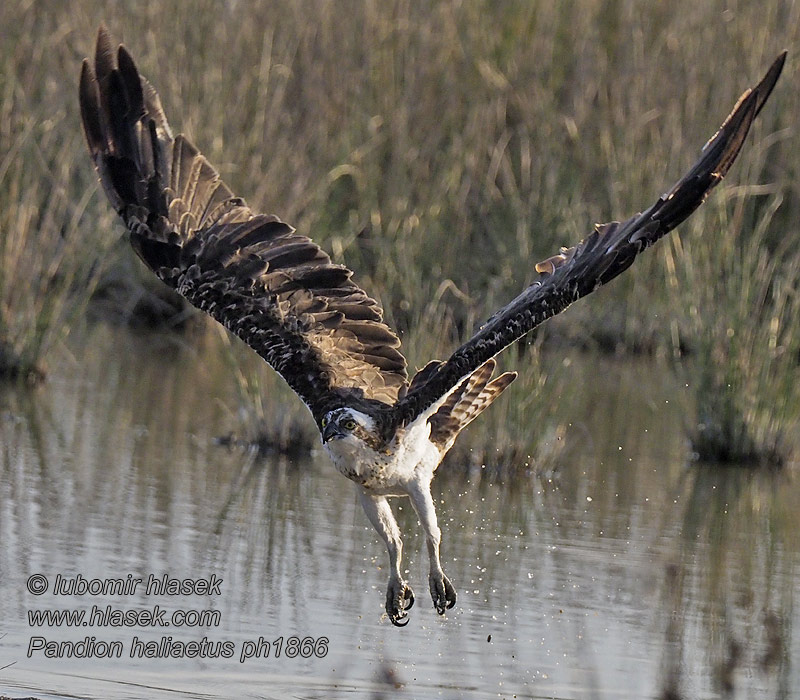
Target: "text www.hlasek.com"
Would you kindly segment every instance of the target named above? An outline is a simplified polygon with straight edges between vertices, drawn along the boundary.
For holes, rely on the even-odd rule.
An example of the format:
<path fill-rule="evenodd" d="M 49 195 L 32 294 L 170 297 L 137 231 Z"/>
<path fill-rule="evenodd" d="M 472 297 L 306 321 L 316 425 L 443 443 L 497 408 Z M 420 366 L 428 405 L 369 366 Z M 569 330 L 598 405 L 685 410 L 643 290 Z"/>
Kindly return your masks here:
<path fill-rule="evenodd" d="M 323 636 L 279 636 L 236 641 L 205 636 L 201 639 L 183 640 L 167 635 L 154 639 L 141 639 L 137 633 L 131 640 L 102 639 L 90 634 L 77 639 L 53 640 L 37 634 L 29 638 L 27 657 L 42 657 L 52 659 L 87 658 L 174 659 L 224 659 L 237 658 L 242 663 L 250 660 L 324 658 L 328 653 L 329 638 Z M 27 610 L 28 623 L 31 628 L 218 628 L 221 623 L 221 611 L 212 608 L 180 609 L 172 610 L 159 605 L 148 607 L 121 607 L 94 604 L 89 608 L 38 607 Z M 131 574 L 121 577 L 88 579 L 79 574 L 73 576 L 33 574 L 26 581 L 27 592 L 41 600 L 43 596 L 60 597 L 108 596 L 131 597 L 135 595 L 200 598 L 206 601 L 222 593 L 223 580 L 215 575 L 204 578 L 174 578 L 166 574 L 160 576 L 136 577 Z"/>
<path fill-rule="evenodd" d="M 43 627 L 41 626 L 58 627 L 62 626 L 75 627 L 208 627 L 220 626 L 221 614 L 220 610 L 184 610 L 180 609 L 170 612 L 158 605 L 148 609 L 120 609 L 109 606 L 101 607 L 94 604 L 90 610 L 66 609 L 28 609 L 28 626 Z"/>

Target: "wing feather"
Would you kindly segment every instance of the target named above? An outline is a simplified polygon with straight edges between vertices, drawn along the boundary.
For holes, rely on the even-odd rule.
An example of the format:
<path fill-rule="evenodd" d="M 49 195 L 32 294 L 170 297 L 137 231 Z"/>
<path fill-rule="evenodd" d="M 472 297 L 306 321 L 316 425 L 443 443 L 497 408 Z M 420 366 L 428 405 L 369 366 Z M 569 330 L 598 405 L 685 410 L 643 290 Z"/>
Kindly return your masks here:
<path fill-rule="evenodd" d="M 397 427 L 409 424 L 424 412 L 442 402 L 452 392 L 459 394 L 458 389 L 469 375 L 503 349 L 544 321 L 562 311 L 579 298 L 589 294 L 621 273 L 631 265 L 636 256 L 687 218 L 704 200 L 725 175 L 739 153 L 752 123 L 769 96 L 781 72 L 786 56 L 784 51 L 774 62 L 759 84 L 744 93 L 714 136 L 706 143 L 697 162 L 679 181 L 650 208 L 624 222 L 612 222 L 600 225 L 582 242 L 551 257 L 535 266 L 541 276 L 531 286 L 488 320 L 469 341 L 456 350 L 446 362 L 428 365 L 415 377 L 407 394 L 396 403 L 391 422 Z"/>
<path fill-rule="evenodd" d="M 382 308 L 351 280 L 351 270 L 336 264 L 315 243 L 276 217 L 255 213 L 221 181 L 217 172 L 193 144 L 180 134 L 173 138 L 156 90 L 140 75 L 131 56 L 123 46 L 115 50 L 106 29 L 99 28 L 93 67 L 84 60 L 79 89 L 81 112 L 88 148 L 107 196 L 129 228 L 132 245 L 143 261 L 165 282 L 239 336 L 274 367 L 309 406 L 318 424 L 325 413 L 353 396 L 391 406 L 407 387 L 406 361 L 399 350 L 400 340 L 383 322 Z"/>

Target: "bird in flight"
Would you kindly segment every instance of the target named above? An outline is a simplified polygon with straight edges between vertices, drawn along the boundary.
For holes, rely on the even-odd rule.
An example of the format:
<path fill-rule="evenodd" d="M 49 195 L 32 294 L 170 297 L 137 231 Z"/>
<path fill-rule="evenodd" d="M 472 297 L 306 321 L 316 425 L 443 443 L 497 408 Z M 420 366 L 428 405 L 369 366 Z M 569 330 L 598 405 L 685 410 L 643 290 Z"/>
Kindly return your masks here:
<path fill-rule="evenodd" d="M 320 432 L 323 445 L 338 470 L 355 483 L 364 511 L 386 545 L 391 566 L 385 608 L 393 625 L 404 626 L 415 598 L 401 571 L 402 537 L 388 498 L 408 496 L 425 532 L 429 562 L 429 588 L 435 609 L 440 615 L 456 604 L 456 591 L 440 565 L 441 535 L 430 487 L 435 471 L 461 431 L 507 388 L 517 375 L 508 372 L 493 378 L 496 355 L 511 343 L 626 270 L 637 255 L 686 219 L 725 175 L 738 154 L 753 121 L 768 98 L 782 70 L 786 53 L 779 55 L 758 85 L 744 93 L 690 170 L 648 209 L 626 220 L 597 225 L 583 241 L 534 266 L 540 277 L 484 323 L 447 361 L 432 360 L 410 379 L 398 337 L 384 322 L 381 306 L 354 282 L 349 268 L 334 263 L 320 247 L 276 216 L 257 213 L 227 187 L 211 164 L 185 136 L 172 134 L 157 92 L 141 74 L 123 44 L 115 48 L 104 26 L 98 32 L 94 63 L 84 60 L 79 85 L 81 115 L 88 148 L 106 195 L 129 229 L 131 245 L 145 264 L 165 283 L 244 341 L 278 372 L 307 405 Z"/>

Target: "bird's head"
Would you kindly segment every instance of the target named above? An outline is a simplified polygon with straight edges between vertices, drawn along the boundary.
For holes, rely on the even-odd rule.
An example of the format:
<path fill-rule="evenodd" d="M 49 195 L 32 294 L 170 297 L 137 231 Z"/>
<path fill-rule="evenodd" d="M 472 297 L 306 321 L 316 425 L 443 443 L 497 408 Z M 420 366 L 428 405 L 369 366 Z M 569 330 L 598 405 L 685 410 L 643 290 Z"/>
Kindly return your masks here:
<path fill-rule="evenodd" d="M 376 436 L 374 420 L 366 414 L 351 408 L 338 408 L 327 413 L 323 418 L 321 423 L 323 444 L 335 440 L 368 442 Z"/>

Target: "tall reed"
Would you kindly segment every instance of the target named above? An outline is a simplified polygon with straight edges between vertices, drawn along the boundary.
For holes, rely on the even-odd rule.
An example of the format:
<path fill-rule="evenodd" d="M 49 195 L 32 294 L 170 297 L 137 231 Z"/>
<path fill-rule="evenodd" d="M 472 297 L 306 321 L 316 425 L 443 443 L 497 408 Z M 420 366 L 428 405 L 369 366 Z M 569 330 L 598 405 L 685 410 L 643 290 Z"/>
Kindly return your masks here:
<path fill-rule="evenodd" d="M 4 31 L 3 49 L 0 53 L 0 379 L 19 378 L 34 382 L 44 377 L 46 354 L 62 339 L 71 325 L 82 316 L 104 250 L 104 229 L 110 230 L 111 215 L 86 212 L 95 190 L 94 179 L 87 170 L 82 137 L 73 115 L 73 98 L 67 99 L 64 83 L 59 77 L 65 63 L 64 28 L 49 18 L 30 13 L 9 17 L 15 8 L 6 6 L 0 13 Z"/>
<path fill-rule="evenodd" d="M 800 403 L 800 251 L 796 236 L 786 235 L 775 241 L 773 224 L 786 194 L 782 187 L 774 185 L 761 203 L 744 203 L 748 188 L 732 191 L 731 202 L 718 201 L 705 221 L 705 235 L 714 235 L 716 247 L 700 244 L 699 231 L 672 239 L 676 255 L 673 291 L 680 322 L 687 335 L 686 343 L 693 351 L 681 369 L 696 399 L 697 421 L 687 427 L 693 447 L 700 461 L 781 463 L 794 445 L 786 443 L 787 432 L 797 422 Z"/>
<path fill-rule="evenodd" d="M 98 262 L 121 230 L 99 194 L 81 140 L 75 87 L 81 58 L 91 52 L 95 28 L 102 21 L 129 46 L 141 70 L 158 89 L 175 131 L 186 133 L 206 153 L 233 189 L 256 208 L 280 215 L 356 271 L 356 280 L 383 303 L 389 323 L 399 330 L 413 368 L 444 354 L 533 279 L 534 262 L 585 236 L 594 222 L 626 217 L 648 205 L 689 166 L 744 87 L 756 80 L 780 48 L 790 50 L 790 63 L 734 170 L 706 207 L 719 207 L 732 187 L 752 182 L 782 192 L 782 202 L 769 220 L 756 212 L 739 223 L 743 235 L 754 224 L 762 226 L 753 261 L 779 237 L 796 237 L 800 151 L 787 133 L 755 171 L 744 168 L 755 149 L 792 125 L 800 96 L 791 56 L 800 55 L 800 7 L 775 0 L 733 7 L 723 2 L 646 5 L 597 0 L 566 3 L 369 0 L 266 2 L 121 3 L 99 0 L 68 3 L 9 0 L 0 7 L 3 35 L 0 82 L 0 237 L 0 336 L 22 364 L 34 366 L 80 314 Z M 644 256 L 624 277 L 552 322 L 556 337 L 583 345 L 668 352 L 701 321 L 671 310 L 696 296 L 718 297 L 714 274 L 691 268 L 720 254 L 720 237 L 703 230 L 716 215 L 700 210 L 681 241 L 693 251 L 687 259 L 665 244 Z M 751 370 L 792 380 L 788 358 L 775 365 L 767 341 L 749 343 Z M 769 290 L 792 289 L 793 261 L 786 259 Z M 794 335 L 789 307 L 779 314 L 780 338 Z M 669 289 L 678 274 L 686 295 L 678 298 Z"/>

